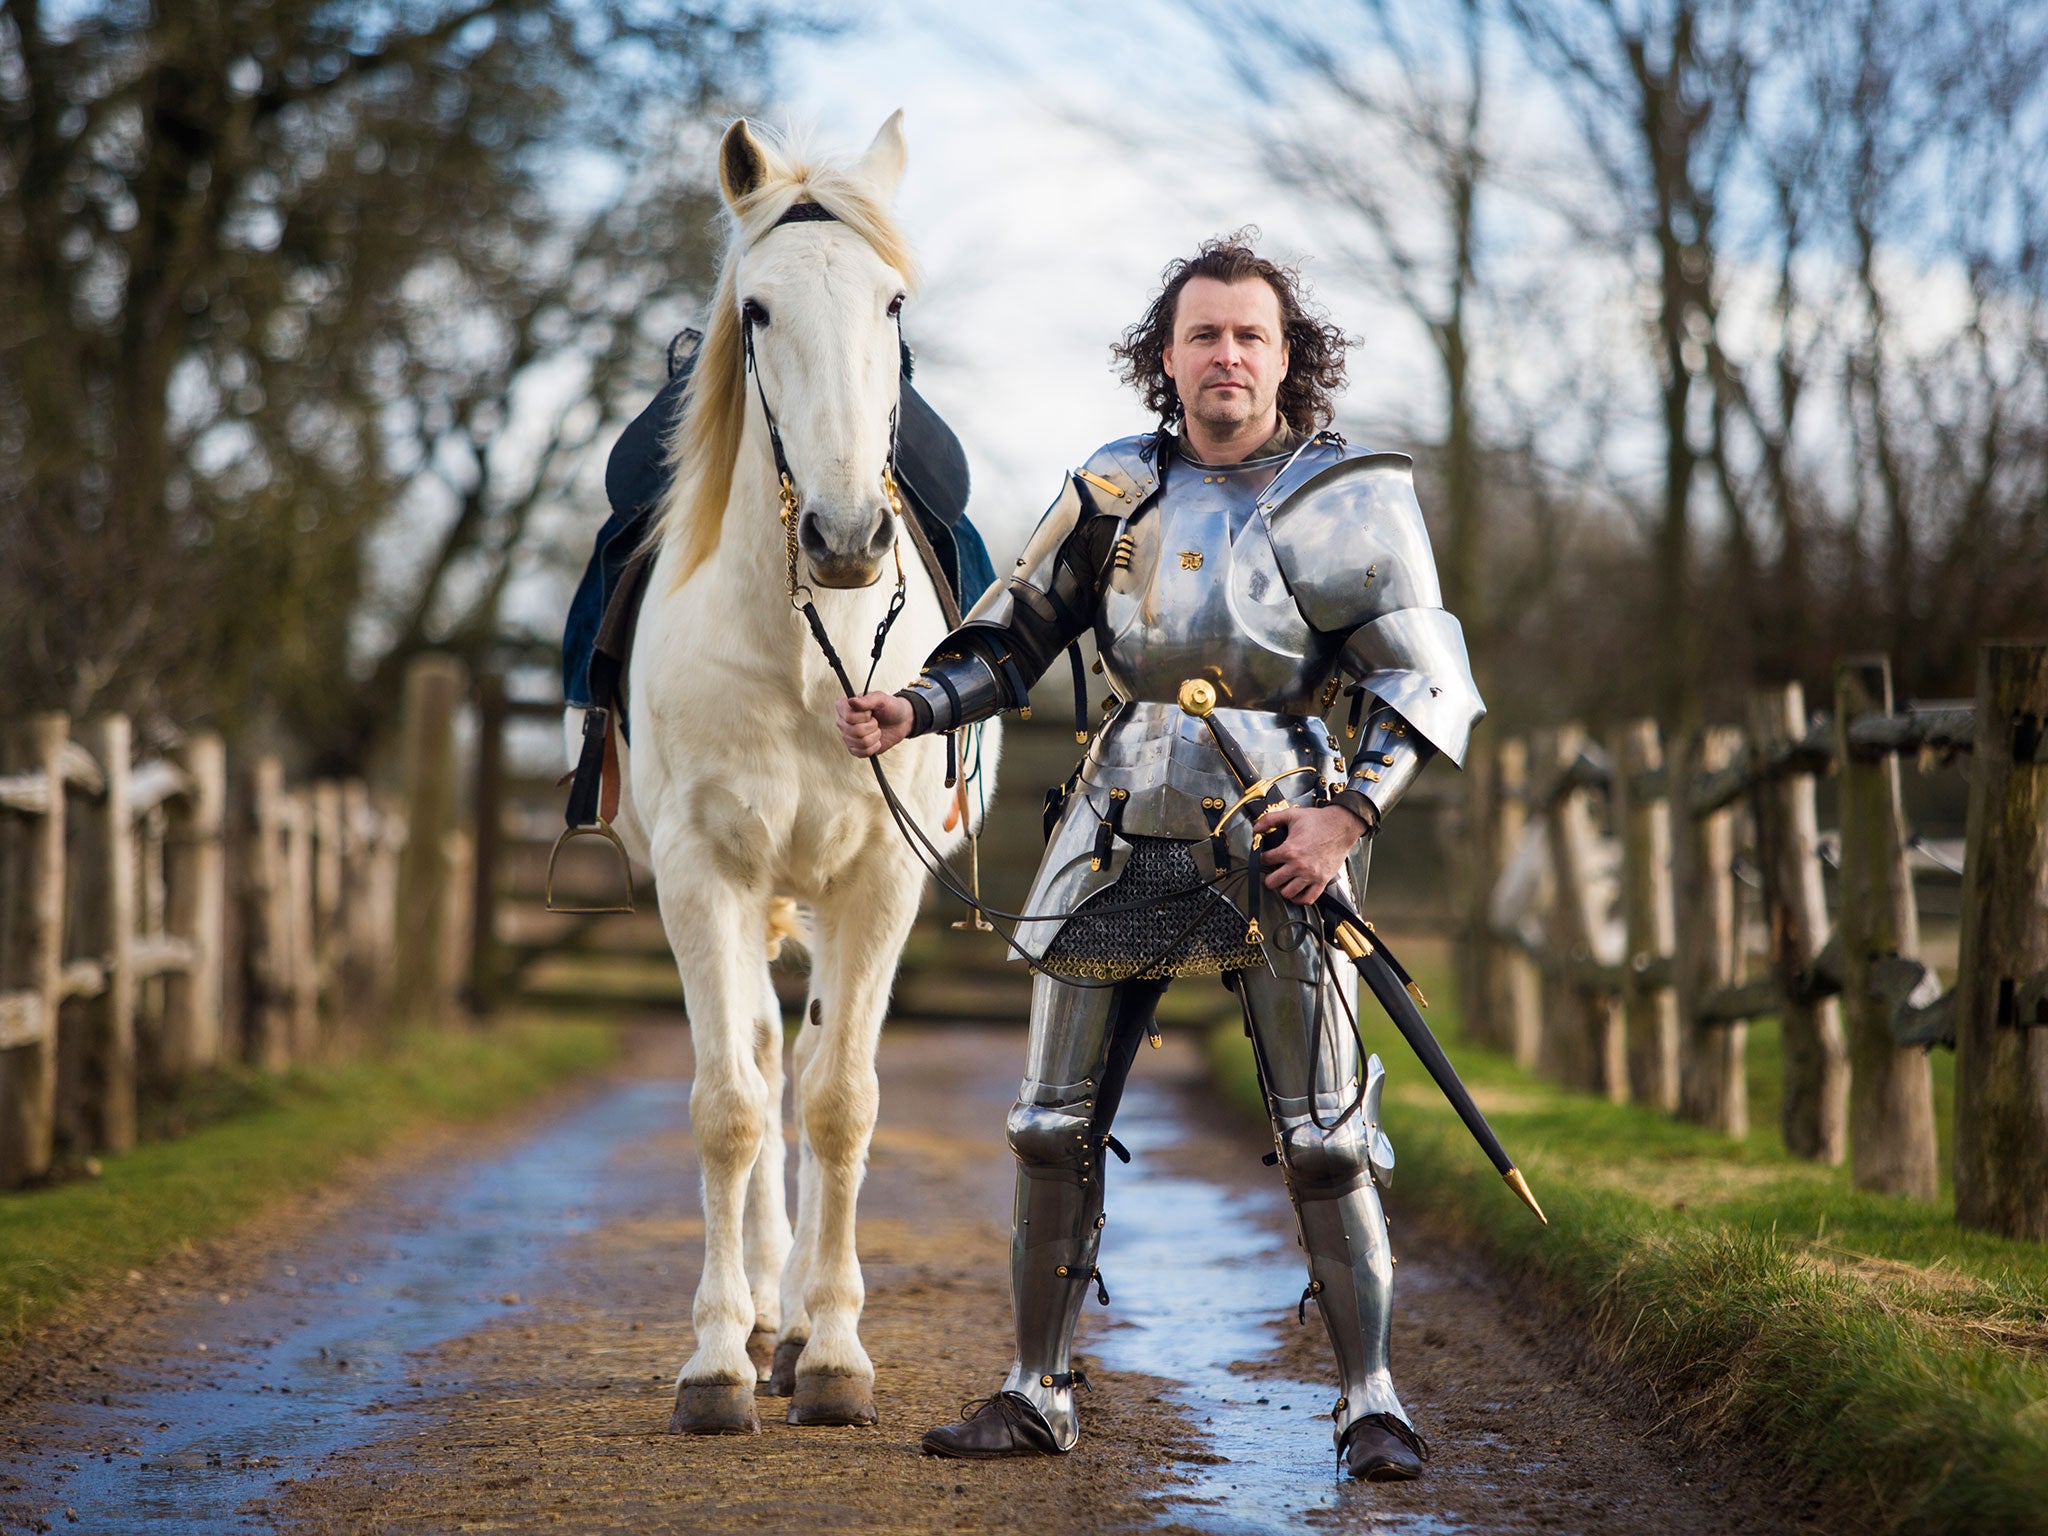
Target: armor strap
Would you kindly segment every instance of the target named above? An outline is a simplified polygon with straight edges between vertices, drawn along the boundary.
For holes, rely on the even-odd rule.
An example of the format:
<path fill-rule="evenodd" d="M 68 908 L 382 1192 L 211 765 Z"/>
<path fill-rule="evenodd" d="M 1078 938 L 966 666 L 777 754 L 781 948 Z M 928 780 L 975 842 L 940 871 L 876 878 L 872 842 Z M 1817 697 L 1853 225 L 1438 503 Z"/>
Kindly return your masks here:
<path fill-rule="evenodd" d="M 1075 734 L 1077 743 L 1085 745 L 1090 734 L 1087 701 L 1087 689 L 1084 662 L 1078 641 L 1070 643 L 1067 648 L 1073 682 Z"/>

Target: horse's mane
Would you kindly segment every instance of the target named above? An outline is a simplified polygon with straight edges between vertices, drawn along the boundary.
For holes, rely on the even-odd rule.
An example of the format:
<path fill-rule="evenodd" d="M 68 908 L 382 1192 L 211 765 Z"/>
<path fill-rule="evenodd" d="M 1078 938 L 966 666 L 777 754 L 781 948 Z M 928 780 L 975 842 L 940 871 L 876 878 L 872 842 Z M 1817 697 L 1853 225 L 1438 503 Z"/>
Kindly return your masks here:
<path fill-rule="evenodd" d="M 685 395 L 680 419 L 666 450 L 673 475 L 649 536 L 650 545 L 674 539 L 680 552 L 674 581 L 680 586 L 718 547 L 746 418 L 747 386 L 736 274 L 742 254 L 769 231 L 795 202 L 817 201 L 862 238 L 913 288 L 917 279 L 915 259 L 899 224 L 860 168 L 859 159 L 817 157 L 787 134 L 772 139 L 771 171 L 761 186 L 728 209 L 729 236 L 714 295 L 706 337 Z"/>

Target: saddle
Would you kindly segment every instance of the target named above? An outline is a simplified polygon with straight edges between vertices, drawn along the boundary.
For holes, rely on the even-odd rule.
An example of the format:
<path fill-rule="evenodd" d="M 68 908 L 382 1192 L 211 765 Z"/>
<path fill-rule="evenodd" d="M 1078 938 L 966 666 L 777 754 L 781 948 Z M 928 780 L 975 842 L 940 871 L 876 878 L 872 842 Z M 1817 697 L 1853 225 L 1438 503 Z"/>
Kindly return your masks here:
<path fill-rule="evenodd" d="M 620 795 L 615 731 L 630 742 L 623 684 L 646 581 L 657 548 L 646 535 L 674 472 L 666 449 L 702 344 L 701 332 L 686 328 L 669 344 L 666 383 L 621 434 L 606 464 L 605 487 L 611 509 L 567 613 L 562 646 L 564 700 L 586 711 L 580 759 L 570 775 L 565 827 L 550 857 L 546 900 L 550 911 L 631 911 L 630 872 L 623 847 L 611 829 Z M 950 629 L 994 580 L 993 567 L 979 532 L 964 514 L 971 486 L 965 454 L 955 434 L 912 386 L 914 356 L 907 345 L 902 348 L 895 473 L 909 513 L 902 524 L 932 579 Z M 558 907 L 551 892 L 555 865 L 563 846 L 577 835 L 603 836 L 617 851 L 627 897 L 622 905 L 588 908 Z"/>

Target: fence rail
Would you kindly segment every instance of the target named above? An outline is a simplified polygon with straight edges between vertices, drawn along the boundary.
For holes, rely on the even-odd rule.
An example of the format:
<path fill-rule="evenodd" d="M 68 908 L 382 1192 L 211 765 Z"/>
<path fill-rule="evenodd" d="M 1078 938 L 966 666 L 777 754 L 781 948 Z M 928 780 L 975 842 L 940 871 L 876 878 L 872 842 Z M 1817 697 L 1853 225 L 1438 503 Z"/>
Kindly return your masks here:
<path fill-rule="evenodd" d="M 278 757 L 256 756 L 232 784 L 227 752 L 219 735 L 195 730 L 170 751 L 136 760 L 129 720 L 108 714 L 78 726 L 62 714 L 41 714 L 0 733 L 0 1187 L 46 1176 L 59 1152 L 123 1151 L 135 1143 L 139 1091 L 204 1072 L 233 1056 L 275 1071 L 334 1052 L 385 1017 L 404 966 L 427 979 L 402 1001 L 405 1017 L 431 1016 L 453 999 L 467 959 L 466 831 L 453 823 L 452 774 L 426 786 L 412 773 L 397 793 L 379 793 L 360 780 L 289 785 Z M 453 760 L 453 688 L 461 690 L 460 667 L 433 656 L 416 665 L 408 717 L 408 763 Z M 433 846 L 422 851 L 409 826 L 432 826 Z M 400 868 L 410 850 L 414 871 L 409 885 Z"/>
<path fill-rule="evenodd" d="M 1691 742 L 1665 743 L 1651 720 L 1628 722 L 1601 745 L 1571 724 L 1498 745 L 1472 781 L 1465 835 L 1483 908 L 1465 926 L 1469 1010 L 1482 1034 L 1565 1083 L 1673 1111 L 1736 1136 L 1746 1134 L 1745 1025 L 1775 1015 L 1784 1033 L 1783 1139 L 1794 1153 L 1832 1163 L 1849 1157 L 1858 1186 L 1932 1200 L 1939 1185 L 1928 1047 L 1958 1049 L 1958 1215 L 1998 1230 L 2048 1238 L 2048 645 L 1986 646 L 1976 702 L 1895 709 L 1885 658 L 1849 658 L 1838 666 L 1831 710 L 1810 716 L 1798 685 L 1754 692 L 1743 728 L 1714 728 Z M 1900 759 L 1911 754 L 1922 766 L 1966 760 L 1973 790 L 1962 868 L 1928 854 L 1902 813 Z M 1947 989 L 1921 954 L 1914 866 L 1960 875 L 1963 927 L 1958 981 Z M 1830 840 L 1818 828 L 1816 779 L 1835 776 L 1841 828 Z M 1838 872 L 1838 912 L 1830 922 L 1822 872 L 1829 851 Z M 1751 849 L 1755 913 L 1737 854 Z M 1752 919 L 1762 932 L 1761 966 L 1750 968 Z M 1990 1133 L 2003 1161 L 1973 1150 Z M 1980 1193 L 1965 1199 L 1965 1161 Z"/>

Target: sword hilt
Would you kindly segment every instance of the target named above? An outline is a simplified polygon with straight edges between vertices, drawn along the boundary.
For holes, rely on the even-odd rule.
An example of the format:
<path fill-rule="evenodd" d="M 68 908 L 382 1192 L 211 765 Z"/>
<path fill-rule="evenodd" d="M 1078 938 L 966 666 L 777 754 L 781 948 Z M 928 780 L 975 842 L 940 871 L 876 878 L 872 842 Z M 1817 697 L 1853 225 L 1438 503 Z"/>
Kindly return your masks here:
<path fill-rule="evenodd" d="M 1218 702 L 1217 686 L 1205 679 L 1196 678 L 1184 681 L 1178 692 L 1178 702 L 1185 712 L 1203 721 L 1241 790 L 1254 791 L 1260 783 L 1260 776 L 1232 734 L 1214 715 Z M 1254 823 L 1269 810 L 1286 803 L 1269 785 L 1259 811 L 1250 818 Z M 1261 835 L 1263 847 L 1270 849 L 1284 840 L 1286 827 L 1280 827 Z"/>

